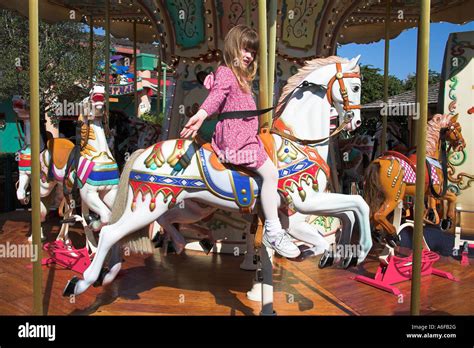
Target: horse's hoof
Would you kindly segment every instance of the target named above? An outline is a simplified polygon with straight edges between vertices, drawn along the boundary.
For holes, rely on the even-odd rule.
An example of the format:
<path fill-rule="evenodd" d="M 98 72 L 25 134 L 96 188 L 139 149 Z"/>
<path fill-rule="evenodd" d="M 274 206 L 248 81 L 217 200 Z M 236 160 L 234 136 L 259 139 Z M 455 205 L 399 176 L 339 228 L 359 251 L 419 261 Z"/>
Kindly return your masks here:
<path fill-rule="evenodd" d="M 154 244 L 155 248 L 161 248 L 163 245 L 165 239 L 165 235 L 163 234 L 157 233 L 153 239 L 152 241 Z"/>
<path fill-rule="evenodd" d="M 431 208 L 430 208 L 427 215 L 427 220 L 428 220 L 433 223 L 437 222 L 436 221 L 436 217 L 433 209 Z"/>
<path fill-rule="evenodd" d="M 201 246 L 203 250 L 206 254 L 207 255 L 213 248 L 214 247 L 214 243 L 209 239 L 207 238 L 205 238 L 199 241 L 199 245 Z"/>
<path fill-rule="evenodd" d="M 446 218 L 448 219 L 442 219 L 440 225 L 441 230 L 444 231 L 444 232 L 449 230 L 452 226 L 452 222 L 451 218 Z"/>
<path fill-rule="evenodd" d="M 167 251 L 166 249 L 167 254 L 173 253 L 177 253 L 177 251 L 174 246 L 173 243 L 171 243 L 171 242 L 167 244 Z"/>
<path fill-rule="evenodd" d="M 401 242 L 400 238 L 399 238 L 398 234 L 394 233 L 396 234 L 388 234 L 385 236 L 385 240 L 387 244 L 393 248 L 395 248 L 399 246 Z"/>
<path fill-rule="evenodd" d="M 103 282 L 104 279 L 106 275 L 109 271 L 110 270 L 106 267 L 103 267 L 101 270 L 99 275 L 97 279 L 93 284 L 93 287 L 98 287 L 102 286 Z"/>
<path fill-rule="evenodd" d="M 381 244 L 383 243 L 383 238 L 382 234 L 378 231 L 377 232 L 376 230 L 371 232 L 372 238 L 376 243 Z"/>
<path fill-rule="evenodd" d="M 341 264 L 341 266 L 345 269 L 347 269 L 354 266 L 357 266 L 358 259 L 357 256 L 350 255 L 352 256 L 344 258 Z"/>
<path fill-rule="evenodd" d="M 321 269 L 332 266 L 334 262 L 334 256 L 332 256 L 330 251 L 329 250 L 325 250 L 324 254 L 321 257 L 318 264 L 318 267 Z"/>
<path fill-rule="evenodd" d="M 75 276 L 70 280 L 69 280 L 66 286 L 63 291 L 63 296 L 66 297 L 70 297 L 70 296 L 75 294 L 75 289 L 76 285 L 79 280 L 79 278 Z"/>

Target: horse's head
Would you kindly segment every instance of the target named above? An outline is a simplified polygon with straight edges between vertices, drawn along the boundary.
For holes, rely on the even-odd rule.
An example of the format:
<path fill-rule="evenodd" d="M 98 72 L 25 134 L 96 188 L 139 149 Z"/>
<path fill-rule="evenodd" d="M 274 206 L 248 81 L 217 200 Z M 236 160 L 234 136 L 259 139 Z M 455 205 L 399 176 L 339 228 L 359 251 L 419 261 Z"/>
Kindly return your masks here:
<path fill-rule="evenodd" d="M 447 122 L 446 127 L 447 128 L 446 135 L 446 139 L 448 142 L 451 149 L 456 152 L 461 151 L 466 147 L 466 144 L 462 134 L 462 128 L 460 124 L 457 120 L 458 118 L 458 114 L 454 115 L 450 115 Z"/>
<path fill-rule="evenodd" d="M 345 119 L 347 123 L 346 130 L 354 130 L 361 125 L 360 105 L 361 95 L 361 78 L 359 65 L 360 55 L 346 62 L 329 64 L 316 70 L 308 76 L 307 81 L 322 86 L 326 89 L 326 93 L 327 101 L 335 108 L 339 115 Z"/>
<path fill-rule="evenodd" d="M 94 85 L 90 91 L 89 97 L 84 99 L 83 105 L 84 109 L 84 116 L 91 120 L 97 117 L 102 116 L 104 112 L 105 98 L 105 87 L 101 85 Z"/>

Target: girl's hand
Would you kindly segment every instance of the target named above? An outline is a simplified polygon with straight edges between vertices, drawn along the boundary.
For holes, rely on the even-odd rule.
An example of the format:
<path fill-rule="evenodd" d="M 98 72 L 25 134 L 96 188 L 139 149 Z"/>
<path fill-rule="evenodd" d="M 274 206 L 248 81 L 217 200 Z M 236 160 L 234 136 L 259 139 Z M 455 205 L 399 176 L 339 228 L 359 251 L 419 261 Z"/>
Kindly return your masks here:
<path fill-rule="evenodd" d="M 207 115 L 204 115 L 203 110 L 200 110 L 200 111 L 190 118 L 189 120 L 184 127 L 180 134 L 180 137 L 184 138 L 188 138 L 190 135 L 192 139 L 193 138 L 195 137 L 198 131 Z"/>

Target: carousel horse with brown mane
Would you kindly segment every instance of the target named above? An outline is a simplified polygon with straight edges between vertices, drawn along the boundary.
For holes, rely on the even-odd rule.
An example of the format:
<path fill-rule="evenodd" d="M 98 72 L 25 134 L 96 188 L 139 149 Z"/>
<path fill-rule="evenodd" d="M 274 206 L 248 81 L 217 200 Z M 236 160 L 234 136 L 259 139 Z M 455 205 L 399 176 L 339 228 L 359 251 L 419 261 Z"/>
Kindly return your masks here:
<path fill-rule="evenodd" d="M 395 227 L 387 218 L 394 210 L 406 195 L 415 196 L 416 178 L 416 153 L 408 157 L 398 152 L 388 151 L 370 164 L 366 171 L 364 192 L 365 198 L 370 207 L 371 220 L 374 224 L 377 231 L 387 233 L 385 239 L 389 245 L 396 246 L 399 240 Z M 427 130 L 426 159 L 425 193 L 428 197 L 428 207 L 432 209 L 435 216 L 433 223 L 439 224 L 440 219 L 436 210 L 436 200 L 448 200 L 448 206 L 447 219 L 441 223 L 443 229 L 449 228 L 450 222 L 454 220 L 455 212 L 456 195 L 447 188 L 447 154 L 450 150 L 459 151 L 465 147 L 465 142 L 461 132 L 461 127 L 457 119 L 457 115 L 446 115 L 436 114 L 428 123 Z M 424 212 L 426 217 L 430 209 Z M 449 143 L 449 149 L 446 148 L 446 143 Z"/>

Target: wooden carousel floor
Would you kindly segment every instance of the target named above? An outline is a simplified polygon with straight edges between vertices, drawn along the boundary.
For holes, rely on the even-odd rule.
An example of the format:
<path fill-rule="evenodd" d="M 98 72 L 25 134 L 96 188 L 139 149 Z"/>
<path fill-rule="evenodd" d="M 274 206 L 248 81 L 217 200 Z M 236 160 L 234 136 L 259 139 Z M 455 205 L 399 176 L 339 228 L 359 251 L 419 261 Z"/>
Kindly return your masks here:
<path fill-rule="evenodd" d="M 158 249 L 153 256 L 127 256 L 123 269 L 114 283 L 107 287 L 90 289 L 85 293 L 75 298 L 75 302 L 61 296 L 65 283 L 76 273 L 57 267 L 43 267 L 44 312 L 49 315 L 257 315 L 260 310 L 260 304 L 246 299 L 246 293 L 251 285 L 255 273 L 240 270 L 239 265 L 243 258 L 230 255 L 209 254 L 187 251 L 181 255 L 170 254 L 164 257 Z M 276 258 L 274 269 L 274 307 L 278 315 L 409 315 L 410 282 L 398 284 L 405 298 L 400 304 L 397 297 L 351 279 L 355 274 L 373 275 L 377 267 L 376 257 L 371 255 L 363 265 L 349 270 L 331 268 L 322 270 L 317 267 L 318 257 L 300 262 L 294 262 L 281 258 Z M 423 315 L 474 315 L 474 301 L 472 294 L 474 279 L 474 266 L 462 267 L 459 262 L 451 258 L 442 257 L 435 267 L 451 272 L 462 281 L 456 282 L 434 276 L 424 277 L 421 291 Z M 32 315 L 32 270 L 28 267 L 29 259 L 3 258 L 0 262 L 0 315 Z M 18 211 L 0 215 L 0 244 L 12 243 L 26 244 L 30 227 L 28 211 Z M 42 226 L 46 234 L 54 238 L 59 229 L 58 219 L 54 217 Z M 73 239 L 81 239 L 74 227 L 70 232 Z"/>

